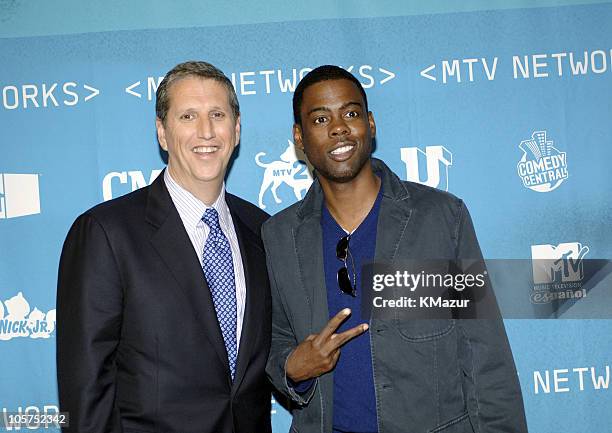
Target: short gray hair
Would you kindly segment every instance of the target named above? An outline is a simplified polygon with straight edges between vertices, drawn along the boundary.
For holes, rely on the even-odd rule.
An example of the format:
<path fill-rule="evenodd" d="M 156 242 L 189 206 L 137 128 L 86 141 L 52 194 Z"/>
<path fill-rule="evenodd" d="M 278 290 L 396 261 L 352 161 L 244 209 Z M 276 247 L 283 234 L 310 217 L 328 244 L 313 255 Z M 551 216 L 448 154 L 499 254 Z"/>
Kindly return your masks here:
<path fill-rule="evenodd" d="M 227 90 L 229 103 L 235 118 L 239 117 L 240 111 L 238 99 L 232 83 L 223 72 L 210 63 L 199 61 L 188 61 L 177 65 L 169 71 L 161 82 L 156 93 L 156 115 L 164 124 L 169 108 L 170 101 L 168 92 L 173 83 L 187 77 L 198 77 L 204 79 L 211 79 L 220 83 L 225 86 Z"/>

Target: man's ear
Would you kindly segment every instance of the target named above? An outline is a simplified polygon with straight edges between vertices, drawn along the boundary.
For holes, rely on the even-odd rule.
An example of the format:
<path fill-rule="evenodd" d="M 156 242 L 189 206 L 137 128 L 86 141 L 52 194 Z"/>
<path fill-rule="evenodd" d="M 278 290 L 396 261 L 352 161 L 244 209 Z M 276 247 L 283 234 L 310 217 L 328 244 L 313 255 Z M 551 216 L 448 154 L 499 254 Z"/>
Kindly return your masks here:
<path fill-rule="evenodd" d="M 156 118 L 156 125 L 157 135 L 158 141 L 162 149 L 167 152 L 168 148 L 165 135 L 165 127 L 162 120 L 158 118 Z"/>
<path fill-rule="evenodd" d="M 373 114 L 370 110 L 368 113 L 368 122 L 370 127 L 371 133 L 371 137 L 374 138 L 375 138 L 376 134 L 376 126 Z"/>
<path fill-rule="evenodd" d="M 294 145 L 303 152 L 304 152 L 303 138 L 302 133 L 302 129 L 300 125 L 296 123 L 293 126 L 293 131 Z"/>
<path fill-rule="evenodd" d="M 241 126 L 241 119 L 239 114 L 236 119 L 235 132 L 236 140 L 235 147 L 238 146 L 239 142 L 240 142 Z"/>

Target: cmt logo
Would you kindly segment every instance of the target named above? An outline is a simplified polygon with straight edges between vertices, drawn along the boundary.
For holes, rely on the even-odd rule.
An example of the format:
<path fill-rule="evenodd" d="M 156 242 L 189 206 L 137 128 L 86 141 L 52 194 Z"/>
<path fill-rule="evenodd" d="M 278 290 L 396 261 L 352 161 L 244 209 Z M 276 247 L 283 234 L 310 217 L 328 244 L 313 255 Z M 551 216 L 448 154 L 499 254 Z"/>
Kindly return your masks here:
<path fill-rule="evenodd" d="M 13 218 L 41 213 L 40 205 L 39 178 L 39 174 L 0 174 L 0 219 Z"/>
<path fill-rule="evenodd" d="M 448 169 L 452 164 L 452 153 L 443 146 L 426 146 L 425 152 L 416 147 L 400 148 L 401 160 L 405 163 L 406 169 L 406 179 L 410 181 L 447 191 L 449 187 L 448 173 Z M 423 158 L 426 158 L 426 169 L 427 177 L 423 181 L 419 172 L 419 167 Z"/>
<path fill-rule="evenodd" d="M 313 181 L 308 165 L 297 157 L 294 145 L 289 139 L 287 147 L 279 157 L 280 159 L 267 163 L 262 162 L 260 158 L 265 156 L 266 152 L 259 152 L 255 157 L 256 164 L 264 169 L 262 183 L 260 188 L 258 205 L 262 209 L 266 208 L 263 199 L 266 192 L 269 188 L 272 193 L 274 199 L 277 204 L 283 203 L 276 191 L 280 185 L 284 184 L 292 188 L 294 194 L 297 200 L 301 200 L 303 192 L 307 191 L 311 185 Z"/>
<path fill-rule="evenodd" d="M 142 171 L 112 172 L 108 173 L 104 178 L 102 184 L 103 200 L 107 201 L 124 194 L 133 191 L 151 184 L 159 175 L 163 171 L 160 169 L 153 169 L 150 174 L 147 182 Z M 114 192 L 113 185 L 122 184 L 127 185 L 129 180 L 129 191 L 127 188 L 123 188 L 123 192 L 119 193 Z"/>
<path fill-rule="evenodd" d="M 18 294 L 0 303 L 0 340 L 9 340 L 20 337 L 26 337 L 34 339 L 48 339 L 55 330 L 56 318 L 56 309 L 49 310 L 46 314 L 37 308 L 31 309 L 30 305 L 21 292 Z"/>

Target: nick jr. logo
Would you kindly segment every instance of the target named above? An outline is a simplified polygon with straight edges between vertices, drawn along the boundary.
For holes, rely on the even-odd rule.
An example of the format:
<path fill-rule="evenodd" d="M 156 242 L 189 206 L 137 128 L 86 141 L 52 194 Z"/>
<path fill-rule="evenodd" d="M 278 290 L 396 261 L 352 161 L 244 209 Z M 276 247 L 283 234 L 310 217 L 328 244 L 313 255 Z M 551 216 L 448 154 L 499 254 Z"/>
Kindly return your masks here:
<path fill-rule="evenodd" d="M 283 202 L 278 195 L 277 191 L 278 187 L 284 183 L 292 189 L 297 201 L 302 199 L 302 192 L 307 191 L 313 181 L 308 165 L 297 157 L 294 145 L 289 139 L 287 147 L 280 156 L 279 159 L 268 163 L 262 162 L 260 158 L 266 155 L 265 151 L 256 154 L 255 159 L 256 164 L 264 169 L 262 182 L 259 193 L 258 204 L 261 209 L 267 208 L 263 202 L 264 195 L 269 188 L 270 189 L 276 203 L 279 204 Z"/>
<path fill-rule="evenodd" d="M 443 190 L 448 191 L 449 186 L 448 175 L 448 169 L 452 164 L 452 153 L 443 146 L 426 146 L 425 152 L 416 147 L 400 148 L 401 158 L 406 167 L 406 180 L 415 182 Z M 426 168 L 427 176 L 424 181 L 419 174 L 420 159 L 426 158 Z"/>
<path fill-rule="evenodd" d="M 39 174 L 0 174 L 0 219 L 13 218 L 41 213 L 40 205 L 39 182 Z"/>
<path fill-rule="evenodd" d="M 549 192 L 555 190 L 568 176 L 566 152 L 561 152 L 553 146 L 553 141 L 548 139 L 546 131 L 534 131 L 531 138 L 520 142 L 519 148 L 523 151 L 523 155 L 517 165 L 517 171 L 525 187 L 537 192 Z"/>
<path fill-rule="evenodd" d="M 37 339 L 41 338 L 45 339 L 49 338 L 55 329 L 56 321 L 56 310 L 52 309 L 45 313 L 37 308 L 31 309 L 30 305 L 21 292 L 18 294 L 0 303 L 0 340 L 9 340 L 19 337 L 28 337 L 33 339 Z"/>

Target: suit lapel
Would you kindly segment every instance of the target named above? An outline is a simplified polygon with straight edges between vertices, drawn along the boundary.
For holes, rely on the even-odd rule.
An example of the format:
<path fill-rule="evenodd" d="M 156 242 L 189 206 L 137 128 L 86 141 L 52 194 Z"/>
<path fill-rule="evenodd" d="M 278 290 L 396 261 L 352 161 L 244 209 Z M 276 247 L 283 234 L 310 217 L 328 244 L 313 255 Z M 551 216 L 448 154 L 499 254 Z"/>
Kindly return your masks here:
<path fill-rule="evenodd" d="M 233 385 L 232 394 L 238 389 L 247 369 L 253 349 L 258 343 L 260 328 L 260 319 L 265 313 L 266 288 L 268 284 L 265 272 L 258 271 L 258 269 L 265 269 L 265 258 L 260 239 L 243 222 L 240 217 L 235 211 L 229 195 L 226 195 L 238 241 L 243 265 L 246 287 L 246 295 L 245 308 L 235 377 Z"/>
<path fill-rule="evenodd" d="M 191 308 L 197 322 L 201 324 L 205 331 L 204 333 L 214 348 L 220 360 L 227 368 L 229 381 L 229 368 L 226 350 L 209 289 L 205 281 L 202 269 L 177 211 L 172 202 L 163 180 L 162 173 L 151 186 L 147 206 L 146 215 L 147 221 L 157 228 L 151 239 L 152 245 L 166 265 L 169 271 L 177 282 L 180 290 L 183 294 Z"/>

